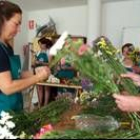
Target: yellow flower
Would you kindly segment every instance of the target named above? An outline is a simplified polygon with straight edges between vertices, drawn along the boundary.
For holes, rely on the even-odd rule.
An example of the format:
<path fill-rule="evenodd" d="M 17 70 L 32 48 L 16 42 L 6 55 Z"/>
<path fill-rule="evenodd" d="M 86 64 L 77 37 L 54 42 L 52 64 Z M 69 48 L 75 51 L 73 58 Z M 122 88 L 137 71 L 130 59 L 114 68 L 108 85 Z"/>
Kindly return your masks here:
<path fill-rule="evenodd" d="M 112 55 L 114 54 L 110 51 L 107 51 L 105 52 L 111 55 Z"/>
<path fill-rule="evenodd" d="M 107 45 L 104 39 L 102 37 L 101 40 L 96 44 L 98 45 L 102 48 L 106 48 L 107 46 Z"/>
<path fill-rule="evenodd" d="M 120 53 L 120 50 L 118 49 L 116 49 L 116 54 Z"/>

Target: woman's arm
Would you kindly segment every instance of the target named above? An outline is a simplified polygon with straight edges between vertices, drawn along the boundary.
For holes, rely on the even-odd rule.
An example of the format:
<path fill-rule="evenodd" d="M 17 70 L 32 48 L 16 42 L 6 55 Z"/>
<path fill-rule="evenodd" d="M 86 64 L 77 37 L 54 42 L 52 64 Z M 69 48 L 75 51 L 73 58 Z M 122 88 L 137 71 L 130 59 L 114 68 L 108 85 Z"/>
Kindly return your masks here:
<path fill-rule="evenodd" d="M 139 112 L 140 110 L 140 96 L 125 95 L 114 94 L 113 96 L 115 99 L 115 101 L 119 109 L 126 112 Z"/>
<path fill-rule="evenodd" d="M 124 78 L 129 78 L 138 86 L 140 86 L 140 75 L 136 74 L 132 72 L 128 72 L 130 73 L 122 74 L 121 73 L 121 77 Z"/>
<path fill-rule="evenodd" d="M 31 71 L 23 71 L 21 75 L 21 77 L 22 79 L 27 78 L 28 78 L 34 75 L 33 70 Z"/>
<path fill-rule="evenodd" d="M 0 73 L 0 79 L 3 79 L 1 80 L 0 81 L 0 90 L 4 93 L 8 95 L 9 95 L 22 90 L 27 88 L 35 84 L 40 81 L 47 79 L 50 73 L 50 70 L 43 67 L 39 68 L 36 71 L 36 75 L 31 76 L 28 78 L 21 79 L 17 80 L 12 80 L 10 71 L 8 71 Z"/>

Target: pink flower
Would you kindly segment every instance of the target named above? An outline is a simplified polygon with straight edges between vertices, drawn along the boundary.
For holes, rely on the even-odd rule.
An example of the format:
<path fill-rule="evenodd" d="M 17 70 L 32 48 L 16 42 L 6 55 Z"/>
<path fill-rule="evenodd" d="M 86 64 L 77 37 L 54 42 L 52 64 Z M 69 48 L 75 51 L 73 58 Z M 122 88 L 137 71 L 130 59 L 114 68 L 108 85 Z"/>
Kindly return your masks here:
<path fill-rule="evenodd" d="M 48 125 L 44 125 L 40 130 L 39 133 L 37 133 L 34 137 L 34 139 L 40 139 L 43 134 L 44 136 L 44 134 L 53 130 L 53 128 L 51 124 L 46 124 Z"/>
<path fill-rule="evenodd" d="M 43 128 L 45 131 L 52 131 L 53 129 L 52 125 L 50 124 L 46 125 L 44 125 Z"/>
<path fill-rule="evenodd" d="M 40 135 L 41 137 L 40 133 L 37 133 L 34 137 L 34 139 L 40 139 Z"/>
<path fill-rule="evenodd" d="M 79 48 L 78 52 L 78 56 L 79 54 L 80 56 L 84 54 L 88 49 L 88 46 L 85 44 L 84 44 Z"/>

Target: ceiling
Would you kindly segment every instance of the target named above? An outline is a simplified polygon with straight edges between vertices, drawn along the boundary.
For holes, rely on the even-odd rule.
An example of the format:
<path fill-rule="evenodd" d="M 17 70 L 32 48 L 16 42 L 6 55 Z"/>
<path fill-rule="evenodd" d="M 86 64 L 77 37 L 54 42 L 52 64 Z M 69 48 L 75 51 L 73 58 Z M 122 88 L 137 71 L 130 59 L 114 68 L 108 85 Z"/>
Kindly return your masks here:
<path fill-rule="evenodd" d="M 18 4 L 23 9 L 21 10 L 30 11 L 39 10 L 48 9 L 57 8 L 66 7 L 77 6 L 82 5 L 86 5 L 88 0 L 8 0 Z M 125 1 L 140 1 L 140 0 L 100 0 L 103 2 L 110 2 Z"/>
<path fill-rule="evenodd" d="M 16 3 L 24 10 L 30 11 L 37 10 L 49 9 L 54 8 L 68 7 L 80 5 L 84 5 L 87 4 L 87 0 L 8 0 L 15 3 Z"/>

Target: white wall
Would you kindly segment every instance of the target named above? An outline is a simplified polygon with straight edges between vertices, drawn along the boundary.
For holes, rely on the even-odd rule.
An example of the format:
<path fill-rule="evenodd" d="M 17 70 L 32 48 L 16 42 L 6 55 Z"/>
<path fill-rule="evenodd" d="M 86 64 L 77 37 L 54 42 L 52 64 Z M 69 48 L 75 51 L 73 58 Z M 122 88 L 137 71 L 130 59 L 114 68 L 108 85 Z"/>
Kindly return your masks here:
<path fill-rule="evenodd" d="M 132 1 L 123 1 L 107 2 L 103 4 L 102 15 L 102 34 L 107 36 L 113 43 L 115 46 L 120 47 L 122 44 L 122 31 L 123 27 L 134 26 L 140 26 L 140 15 L 139 17 L 140 9 L 140 2 L 139 0 L 136 0 Z"/>
<path fill-rule="evenodd" d="M 28 30 L 28 21 L 31 20 L 35 20 L 35 24 L 36 23 L 40 25 L 43 25 L 48 22 L 48 16 L 51 16 L 55 22 L 58 33 L 60 34 L 65 30 L 67 30 L 70 34 L 75 35 L 80 35 L 87 36 L 88 23 L 87 21 L 88 15 L 87 5 L 86 5 L 81 6 L 69 7 L 53 9 L 37 11 L 34 11 L 27 13 L 24 12 L 23 18 L 23 22 L 21 30 L 21 32 L 17 37 L 15 40 L 15 51 L 20 54 L 23 59 L 23 52 L 22 47 L 25 43 L 32 42 L 32 39 L 35 37 L 36 33 L 36 29 L 32 30 Z M 139 17 L 140 9 L 140 0 L 136 0 L 132 1 L 130 0 L 126 1 L 122 0 L 124 1 L 115 1 L 103 2 L 101 10 L 102 10 L 102 17 L 101 28 L 100 25 L 101 30 L 101 34 L 107 36 L 112 42 L 116 47 L 118 47 L 122 46 L 122 30 L 124 27 L 135 26 L 140 26 L 140 15 Z"/>
<path fill-rule="evenodd" d="M 87 36 L 87 6 L 74 6 L 76 7 L 59 8 L 57 9 L 45 10 L 30 12 L 29 15 L 28 19 L 30 20 L 34 20 L 36 24 L 43 25 L 47 23 L 48 21 L 48 16 L 52 17 L 52 18 L 56 24 L 56 28 L 59 34 L 66 30 L 72 35 L 80 35 Z M 29 30 L 28 39 L 29 42 L 32 42 L 32 40 L 35 36 L 36 34 L 36 30 Z"/>
<path fill-rule="evenodd" d="M 23 16 L 22 21 L 20 32 L 18 33 L 14 40 L 14 48 L 15 54 L 20 54 L 21 60 L 22 65 L 23 63 L 23 58 L 24 60 L 23 53 L 23 45 L 27 44 L 28 42 L 28 30 L 27 26 L 28 28 L 27 23 L 27 13 L 26 12 L 22 12 L 25 13 L 21 16 Z"/>
<path fill-rule="evenodd" d="M 132 27 L 124 28 L 123 31 L 123 36 L 122 40 L 123 44 L 127 43 L 131 43 L 135 45 L 134 46 L 137 48 L 140 48 L 140 26 L 138 27 Z"/>
<path fill-rule="evenodd" d="M 28 44 L 26 43 L 32 42 L 36 34 L 36 29 L 32 30 L 29 29 L 28 24 L 29 20 L 34 20 L 35 22 L 35 24 L 43 25 L 47 23 L 49 18 L 47 17 L 51 16 L 55 22 L 56 23 L 56 27 L 59 34 L 66 30 L 72 35 L 80 35 L 87 36 L 87 7 L 86 5 L 84 6 L 78 6 L 72 7 L 62 8 L 47 10 L 35 11 L 29 12 L 23 11 L 23 17 L 21 26 L 21 30 L 16 37 L 14 41 L 15 53 L 20 55 L 22 63 L 22 65 L 24 60 L 23 51 L 23 45 Z"/>

